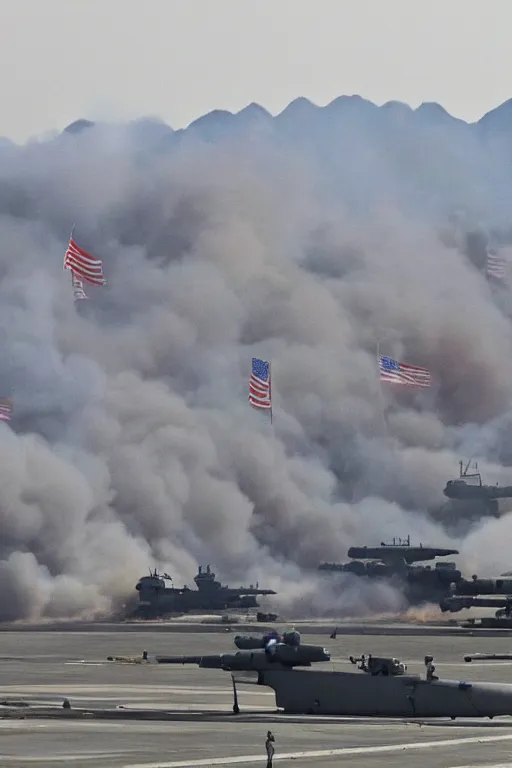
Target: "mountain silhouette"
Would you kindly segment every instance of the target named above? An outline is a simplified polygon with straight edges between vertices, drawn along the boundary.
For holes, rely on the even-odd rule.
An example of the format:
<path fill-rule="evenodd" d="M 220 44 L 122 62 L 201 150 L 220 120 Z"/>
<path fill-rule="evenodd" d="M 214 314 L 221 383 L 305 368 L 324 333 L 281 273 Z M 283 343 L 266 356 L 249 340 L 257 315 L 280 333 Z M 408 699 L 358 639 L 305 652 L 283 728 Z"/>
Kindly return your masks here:
<path fill-rule="evenodd" d="M 250 128 L 258 121 L 269 126 L 273 124 L 276 131 L 285 130 L 291 126 L 296 127 L 299 122 L 317 122 L 338 121 L 350 119 L 379 121 L 383 120 L 394 121 L 401 120 L 423 125 L 434 124 L 459 128 L 465 126 L 477 134 L 509 131 L 512 127 L 512 98 L 483 115 L 476 123 L 468 123 L 451 115 L 443 106 L 435 102 L 425 102 L 415 109 L 400 101 L 388 101 L 380 107 L 358 95 L 341 95 L 323 107 L 317 105 L 305 97 L 297 97 L 274 117 L 263 107 L 253 102 L 236 113 L 221 109 L 216 109 L 204 114 L 176 133 L 193 132 L 204 140 L 214 140 L 230 133 L 235 125 Z M 80 133 L 88 128 L 96 126 L 95 122 L 82 118 L 75 121 L 64 129 L 65 133 Z M 165 125 L 162 121 L 143 119 L 143 123 Z M 166 125 L 168 131 L 173 130 Z"/>
<path fill-rule="evenodd" d="M 236 113 L 221 109 L 214 110 L 193 121 L 185 129 L 175 130 L 162 122 L 150 118 L 129 123 L 130 135 L 140 147 L 149 151 L 165 152 L 184 142 L 220 145 L 248 141 L 290 152 L 321 176 L 323 187 L 355 209 L 375 205 L 397 205 L 402 209 L 436 214 L 453 208 L 462 207 L 483 219 L 491 215 L 507 219 L 512 188 L 508 167 L 512 144 L 512 99 L 491 110 L 475 123 L 468 123 L 451 115 L 439 103 L 427 102 L 414 109 L 400 101 L 390 101 L 380 106 L 358 95 L 343 95 L 321 107 L 304 97 L 296 98 L 274 117 L 260 105 L 253 103 Z M 78 140 L 97 124 L 81 118 L 65 128 L 63 133 L 72 134 Z"/>

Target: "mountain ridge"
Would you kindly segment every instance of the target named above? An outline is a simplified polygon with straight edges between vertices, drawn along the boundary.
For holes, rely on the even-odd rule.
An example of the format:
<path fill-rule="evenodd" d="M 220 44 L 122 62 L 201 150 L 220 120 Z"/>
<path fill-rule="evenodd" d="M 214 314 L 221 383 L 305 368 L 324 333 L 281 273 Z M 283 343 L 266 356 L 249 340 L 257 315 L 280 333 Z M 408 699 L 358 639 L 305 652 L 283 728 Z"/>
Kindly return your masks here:
<path fill-rule="evenodd" d="M 454 209 L 465 209 L 476 219 L 486 220 L 499 227 L 510 227 L 509 201 L 512 197 L 512 178 L 508 170 L 512 159 L 512 99 L 507 100 L 472 123 L 453 116 L 438 102 L 424 102 L 415 108 L 400 101 L 391 100 L 380 106 L 359 95 L 344 94 L 321 106 L 304 97 L 296 98 L 275 116 L 254 101 L 235 113 L 218 108 L 201 116 L 177 131 L 160 119 L 144 118 L 120 125 L 75 121 L 56 137 L 57 141 L 80 141 L 80 137 L 101 128 L 123 131 L 140 157 L 160 157 L 181 147 L 196 151 L 197 145 L 231 147 L 243 157 L 252 158 L 258 163 L 264 157 L 286 156 L 293 166 L 301 165 L 324 198 L 334 200 L 355 212 L 383 206 L 394 206 L 405 214 L 438 219 Z"/>
<path fill-rule="evenodd" d="M 356 109 L 365 110 L 366 114 L 384 112 L 411 116 L 416 115 L 440 118 L 444 120 L 470 127 L 487 126 L 506 117 L 512 126 L 512 97 L 485 113 L 477 121 L 469 122 L 454 116 L 438 102 L 423 102 L 415 109 L 405 102 L 397 100 L 390 100 L 380 105 L 357 94 L 343 94 L 322 106 L 305 97 L 300 96 L 292 100 L 279 112 L 274 115 L 257 102 L 252 102 L 237 111 L 218 108 L 200 115 L 183 128 L 177 129 L 157 118 L 143 117 L 131 122 L 137 123 L 141 121 L 158 123 L 175 133 L 185 133 L 191 129 L 199 130 L 214 123 L 219 126 L 235 119 L 255 119 L 280 122 L 291 117 L 295 119 L 304 115 L 341 113 Z M 74 134 L 103 123 L 85 118 L 79 118 L 64 128 L 62 132 Z"/>

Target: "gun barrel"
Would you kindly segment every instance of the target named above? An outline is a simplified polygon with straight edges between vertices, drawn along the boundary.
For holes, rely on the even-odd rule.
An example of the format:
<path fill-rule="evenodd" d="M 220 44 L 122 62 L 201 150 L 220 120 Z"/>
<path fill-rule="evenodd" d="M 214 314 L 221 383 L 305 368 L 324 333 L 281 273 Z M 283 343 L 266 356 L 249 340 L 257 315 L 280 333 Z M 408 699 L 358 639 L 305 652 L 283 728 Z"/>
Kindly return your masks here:
<path fill-rule="evenodd" d="M 217 654 L 215 655 L 191 656 L 161 656 L 155 657 L 156 662 L 162 664 L 197 664 L 200 668 L 221 669 L 245 669 L 250 668 L 250 658 L 239 654 Z"/>
<path fill-rule="evenodd" d="M 453 595 L 455 596 L 443 598 L 440 604 L 442 611 L 457 612 L 464 609 L 468 609 L 474 607 L 481 607 L 496 608 L 512 606 L 512 595 L 500 598 L 491 596 L 490 597 L 464 596 Z"/>
<path fill-rule="evenodd" d="M 475 654 L 468 655 L 464 656 L 464 662 L 470 662 L 474 660 L 482 661 L 487 660 L 493 660 L 497 661 L 506 660 L 512 660 L 512 653 L 494 654 L 475 653 Z"/>
<path fill-rule="evenodd" d="M 470 580 L 462 579 L 457 584 L 457 593 L 460 595 L 512 595 L 512 578 L 505 578 L 501 577 L 493 579 L 480 579 L 478 578 Z"/>
<path fill-rule="evenodd" d="M 183 664 L 181 665 L 190 664 L 196 664 L 200 666 L 204 657 L 200 656 L 155 656 L 155 661 L 160 664 Z"/>

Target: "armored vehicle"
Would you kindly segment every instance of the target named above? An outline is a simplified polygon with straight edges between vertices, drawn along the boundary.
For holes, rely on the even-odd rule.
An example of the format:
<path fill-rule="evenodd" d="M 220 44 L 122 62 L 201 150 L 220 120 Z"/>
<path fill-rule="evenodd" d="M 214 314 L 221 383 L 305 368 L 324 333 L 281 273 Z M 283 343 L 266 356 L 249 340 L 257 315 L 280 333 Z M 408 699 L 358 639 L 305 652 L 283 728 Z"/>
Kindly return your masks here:
<path fill-rule="evenodd" d="M 459 550 L 424 546 L 411 546 L 410 537 L 406 539 L 395 538 L 388 544 L 381 542 L 381 546 L 371 547 L 351 547 L 348 551 L 348 557 L 353 558 L 353 562 L 343 563 L 324 562 L 319 565 L 319 570 L 329 572 L 350 573 L 360 578 L 385 580 L 402 591 L 406 600 L 411 604 L 420 604 L 426 602 L 437 602 L 450 592 L 451 586 L 463 577 L 453 561 L 436 562 L 434 569 L 429 565 L 414 565 L 412 564 L 441 557 L 458 554 Z"/>
<path fill-rule="evenodd" d="M 405 665 L 396 658 L 362 656 L 358 658 L 350 657 L 351 663 L 360 665 L 353 671 L 311 670 L 314 664 L 330 661 L 330 653 L 323 647 L 295 643 L 276 642 L 274 637 L 274 642 L 258 648 L 213 655 L 144 657 L 149 662 L 171 665 L 196 665 L 200 668 L 225 670 L 231 674 L 234 695 L 233 712 L 238 713 L 237 683 L 269 687 L 274 690 L 277 707 L 289 714 L 347 715 L 378 717 L 451 717 L 490 717 L 512 714 L 512 685 L 439 679 L 434 673 L 433 658 L 425 655 L 426 674 L 424 678 L 419 675 L 408 674 Z M 121 657 L 109 657 L 113 660 L 126 661 Z M 252 638 L 257 646 L 261 638 Z"/>
<path fill-rule="evenodd" d="M 136 585 L 136 589 L 139 594 L 139 604 L 131 617 L 154 618 L 173 613 L 187 613 L 191 611 L 202 611 L 247 610 L 260 607 L 255 596 L 276 594 L 274 590 L 268 589 L 260 589 L 258 585 L 246 587 L 242 586 L 235 588 L 222 585 L 216 578 L 209 564 L 205 568 L 200 565 L 194 580 L 197 589 L 193 589 L 186 586 L 179 588 L 167 586 L 166 581 L 172 583 L 172 578 L 166 574 L 158 575 L 156 569 L 147 576 L 142 577 Z"/>

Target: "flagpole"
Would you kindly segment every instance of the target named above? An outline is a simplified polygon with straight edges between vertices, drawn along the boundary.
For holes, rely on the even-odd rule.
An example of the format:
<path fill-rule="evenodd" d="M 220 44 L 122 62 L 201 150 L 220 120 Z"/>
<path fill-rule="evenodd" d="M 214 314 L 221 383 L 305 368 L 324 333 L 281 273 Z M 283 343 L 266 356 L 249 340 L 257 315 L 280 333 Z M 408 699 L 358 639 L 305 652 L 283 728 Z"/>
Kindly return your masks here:
<path fill-rule="evenodd" d="M 272 379 L 271 374 L 271 363 L 269 360 L 269 388 L 270 410 L 270 420 L 271 426 L 273 423 L 273 417 L 272 398 L 272 387 L 271 383 Z"/>
<path fill-rule="evenodd" d="M 380 377 L 380 363 L 381 359 L 380 350 L 380 343 L 381 342 L 377 341 L 376 348 L 377 356 L 378 372 L 378 376 L 379 398 L 381 409 L 381 414 L 384 431 L 388 436 L 389 434 L 388 424 L 386 419 L 384 399 L 383 395 L 381 378 Z"/>
<path fill-rule="evenodd" d="M 75 230 L 75 223 L 77 222 L 73 222 L 73 226 L 71 228 L 71 232 L 69 236 L 69 241 L 70 243 L 73 238 L 73 233 Z M 71 275 L 71 284 L 73 287 L 74 289 L 73 278 L 73 271 L 71 268 L 69 271 Z"/>
<path fill-rule="evenodd" d="M 76 222 L 73 222 L 73 223 L 70 235 L 70 242 L 72 240 Z M 74 288 L 74 274 L 72 269 L 69 270 L 71 276 L 72 286 L 73 290 Z"/>

